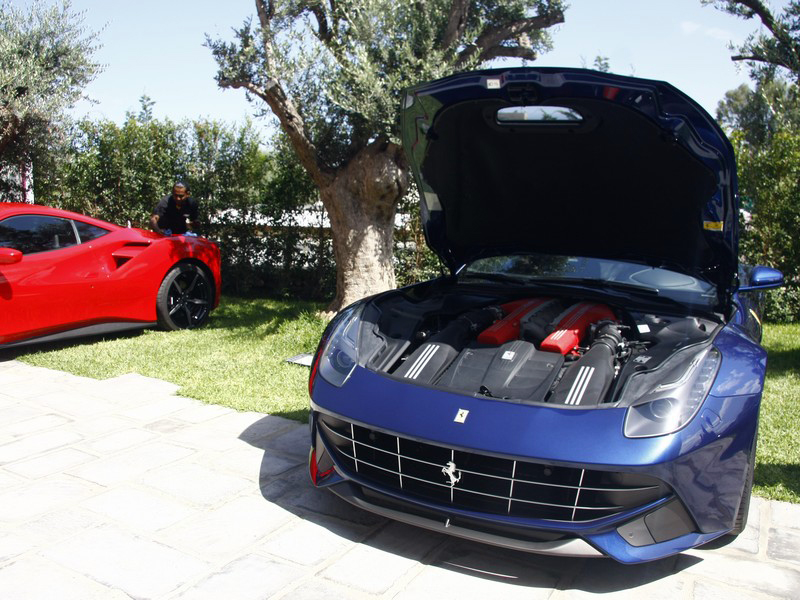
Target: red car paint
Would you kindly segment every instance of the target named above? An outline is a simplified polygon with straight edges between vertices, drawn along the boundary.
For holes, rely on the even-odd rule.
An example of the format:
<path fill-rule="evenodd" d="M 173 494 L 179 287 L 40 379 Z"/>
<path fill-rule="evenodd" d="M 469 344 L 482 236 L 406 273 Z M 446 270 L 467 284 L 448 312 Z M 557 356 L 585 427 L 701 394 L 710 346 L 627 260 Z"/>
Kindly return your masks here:
<path fill-rule="evenodd" d="M 186 261 L 202 264 L 212 276 L 215 291 L 213 309 L 219 304 L 221 278 L 219 247 L 205 238 L 179 236 L 167 237 L 145 230 L 123 227 L 72 212 L 36 205 L 17 203 L 0 203 L 0 225 L 10 217 L 24 215 L 41 215 L 71 220 L 108 230 L 107 234 L 76 245 L 22 255 L 9 248 L 0 248 L 0 346 L 98 324 L 125 323 L 148 325 L 157 322 L 156 295 L 165 276 L 176 264 Z"/>
<path fill-rule="evenodd" d="M 585 334 L 590 324 L 605 320 L 617 322 L 616 316 L 606 305 L 589 302 L 580 302 L 572 306 L 560 316 L 554 330 L 541 344 L 541 350 L 560 353 L 565 355 L 575 349 Z"/>
<path fill-rule="evenodd" d="M 536 310 L 548 301 L 548 298 L 538 298 L 534 299 L 517 301 L 504 304 L 501 307 L 506 315 L 503 319 L 499 320 L 479 334 L 478 341 L 485 344 L 498 345 L 505 343 L 512 340 L 519 339 L 521 323 L 527 315 Z"/>

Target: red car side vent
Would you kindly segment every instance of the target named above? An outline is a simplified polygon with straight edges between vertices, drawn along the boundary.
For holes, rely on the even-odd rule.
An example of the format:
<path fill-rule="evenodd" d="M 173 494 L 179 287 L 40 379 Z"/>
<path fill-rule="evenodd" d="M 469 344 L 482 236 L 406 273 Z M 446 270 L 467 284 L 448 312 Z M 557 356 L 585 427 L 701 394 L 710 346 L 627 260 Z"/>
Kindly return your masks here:
<path fill-rule="evenodd" d="M 143 251 L 151 245 L 146 242 L 130 242 L 132 243 L 127 243 L 123 246 L 112 252 L 112 258 L 114 259 L 116 267 L 120 267 L 133 258 L 139 255 Z"/>

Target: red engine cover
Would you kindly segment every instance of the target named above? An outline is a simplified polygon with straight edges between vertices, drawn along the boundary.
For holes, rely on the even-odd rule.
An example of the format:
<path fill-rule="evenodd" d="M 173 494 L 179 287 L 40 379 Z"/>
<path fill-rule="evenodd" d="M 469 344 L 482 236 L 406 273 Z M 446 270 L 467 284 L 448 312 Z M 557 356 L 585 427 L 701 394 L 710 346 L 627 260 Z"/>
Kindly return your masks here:
<path fill-rule="evenodd" d="M 558 318 L 558 322 L 553 331 L 541 344 L 540 349 L 545 351 L 558 352 L 565 355 L 577 347 L 584 336 L 590 324 L 604 320 L 617 321 L 616 316 L 606 305 L 589 302 L 582 302 L 572 306 Z"/>
<path fill-rule="evenodd" d="M 548 302 L 549 298 L 535 298 L 537 299 L 520 300 L 501 305 L 501 307 L 506 315 L 503 319 L 499 320 L 479 334 L 478 339 L 479 342 L 492 345 L 500 345 L 506 342 L 519 339 L 521 321 L 529 314 Z"/>

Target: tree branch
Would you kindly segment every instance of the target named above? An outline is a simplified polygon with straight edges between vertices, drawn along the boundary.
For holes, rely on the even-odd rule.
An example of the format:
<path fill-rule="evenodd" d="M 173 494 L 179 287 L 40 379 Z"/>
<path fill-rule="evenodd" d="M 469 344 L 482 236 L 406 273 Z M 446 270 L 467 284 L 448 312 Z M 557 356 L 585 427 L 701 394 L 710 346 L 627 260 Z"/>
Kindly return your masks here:
<path fill-rule="evenodd" d="M 481 52 L 479 59 L 481 62 L 490 60 L 501 57 L 516 58 L 521 58 L 527 60 L 536 60 L 538 56 L 537 52 L 532 48 L 521 46 L 495 46 L 491 48 L 488 48 Z"/>
<path fill-rule="evenodd" d="M 272 72 L 274 65 L 274 50 L 270 39 L 271 31 L 271 21 L 274 16 L 274 6 L 271 0 L 257 0 L 255 2 L 261 28 L 261 34 L 266 66 L 268 72 Z"/>
<path fill-rule="evenodd" d="M 770 58 L 756 54 L 752 54 L 750 55 L 736 55 L 731 57 L 731 60 L 736 62 L 738 61 L 759 62 L 782 67 L 790 71 L 795 69 L 785 61 L 779 60 L 774 58 Z"/>
<path fill-rule="evenodd" d="M 332 42 L 332 33 L 326 16 L 321 5 L 315 4 L 308 7 L 308 9 L 315 17 L 317 24 L 317 38 L 328 46 Z"/>
<path fill-rule="evenodd" d="M 303 119 L 293 102 L 289 99 L 276 79 L 270 77 L 266 86 L 259 86 L 248 79 L 231 79 L 220 77 L 218 83 L 219 87 L 236 89 L 242 88 L 265 101 L 278 119 L 282 128 L 287 135 L 301 163 L 317 186 L 323 188 L 330 184 L 333 179 L 333 174 L 321 164 L 316 146 L 312 142 L 307 133 Z"/>
<path fill-rule="evenodd" d="M 732 57 L 733 61 L 749 61 L 769 63 L 785 68 L 797 76 L 800 63 L 800 48 L 792 36 L 785 22 L 776 18 L 765 4 L 760 0 L 736 0 L 738 4 L 750 10 L 752 15 L 757 15 L 764 27 L 768 30 L 777 46 L 774 51 L 770 51 L 770 46 L 761 41 L 757 44 L 748 41 L 742 49 L 752 53 L 747 55 L 743 54 Z"/>
<path fill-rule="evenodd" d="M 517 37 L 522 34 L 537 30 L 545 29 L 554 25 L 564 22 L 564 13 L 560 10 L 555 10 L 550 13 L 509 23 L 488 29 L 479 36 L 475 43 L 462 50 L 456 61 L 456 67 L 462 66 L 477 54 L 480 60 L 484 60 L 483 56 L 492 48 L 499 47 L 503 41 Z"/>
<path fill-rule="evenodd" d="M 735 0 L 741 5 L 751 10 L 754 15 L 758 16 L 764 26 L 777 38 L 777 33 L 775 27 L 775 19 L 768 7 L 767 7 L 759 0 Z"/>
<path fill-rule="evenodd" d="M 267 81 L 264 86 L 259 86 L 249 79 L 237 79 L 219 78 L 219 86 L 225 88 L 242 88 L 265 101 L 278 119 L 282 128 L 286 133 L 301 163 L 317 186 L 321 188 L 329 184 L 333 175 L 322 165 L 318 151 L 307 133 L 303 119 L 298 109 L 287 95 L 278 81 L 270 73 L 274 72 L 274 52 L 271 35 L 272 35 L 271 22 L 275 15 L 275 7 L 272 0 L 255 0 L 261 28 L 261 38 L 264 52 Z"/>
<path fill-rule="evenodd" d="M 757 55 L 735 55 L 731 57 L 731 61 L 745 61 L 766 62 L 771 62 L 767 58 Z"/>
<path fill-rule="evenodd" d="M 461 37 L 466 27 L 469 5 L 469 0 L 453 0 L 448 19 L 448 23 L 441 41 L 441 49 L 446 50 L 454 46 Z"/>

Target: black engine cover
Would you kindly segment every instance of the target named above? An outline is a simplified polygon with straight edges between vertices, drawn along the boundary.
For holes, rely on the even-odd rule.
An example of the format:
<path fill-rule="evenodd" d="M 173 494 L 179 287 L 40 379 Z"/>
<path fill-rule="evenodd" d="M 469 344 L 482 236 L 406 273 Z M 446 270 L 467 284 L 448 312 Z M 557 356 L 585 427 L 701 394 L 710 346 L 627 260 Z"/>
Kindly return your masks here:
<path fill-rule="evenodd" d="M 464 349 L 438 382 L 437 386 L 457 391 L 521 402 L 543 400 L 564 361 L 563 356 L 556 353 L 538 351 L 531 342 L 520 340 L 505 343 L 499 347 L 484 347 L 472 346 Z"/>

